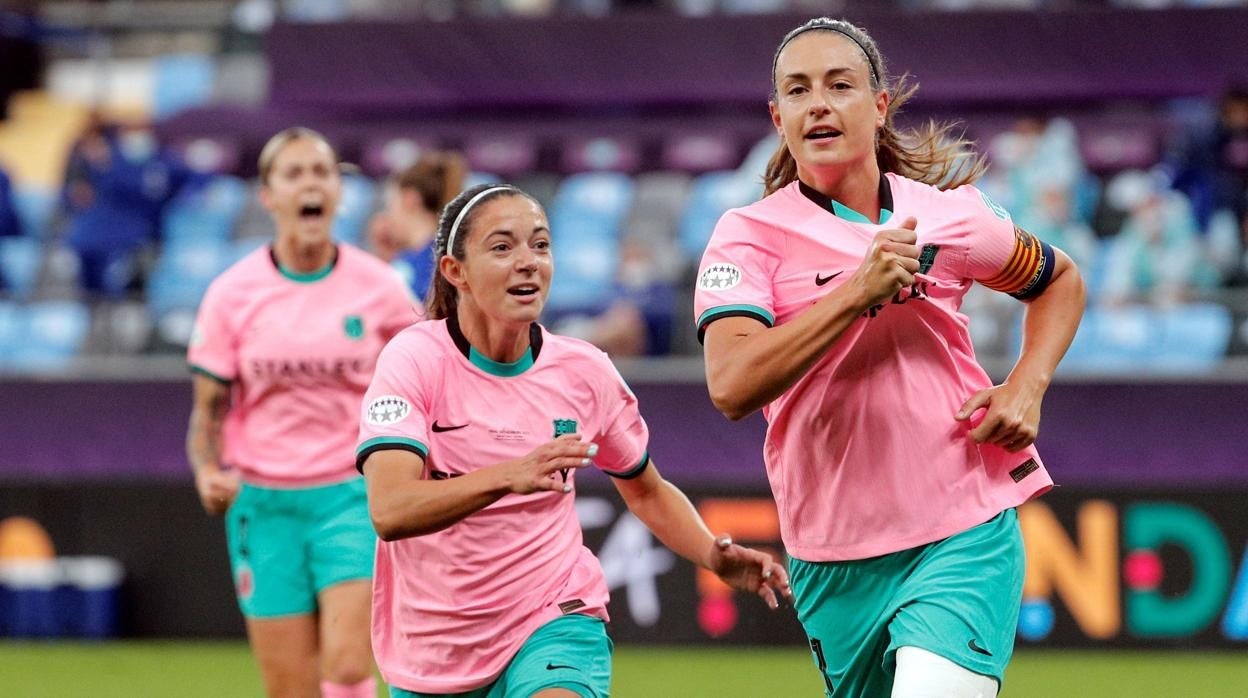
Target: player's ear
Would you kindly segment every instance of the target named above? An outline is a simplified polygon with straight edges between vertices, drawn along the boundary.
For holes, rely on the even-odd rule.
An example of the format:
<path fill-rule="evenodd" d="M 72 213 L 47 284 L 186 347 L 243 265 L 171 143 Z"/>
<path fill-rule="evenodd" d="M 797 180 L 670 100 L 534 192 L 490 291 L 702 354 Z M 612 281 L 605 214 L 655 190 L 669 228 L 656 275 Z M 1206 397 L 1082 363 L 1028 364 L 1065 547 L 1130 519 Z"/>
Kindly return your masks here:
<path fill-rule="evenodd" d="M 272 212 L 274 209 L 274 205 L 272 195 L 267 183 L 260 186 L 258 198 L 263 207 L 268 211 Z"/>
<path fill-rule="evenodd" d="M 462 291 L 467 289 L 467 284 L 466 275 L 463 263 L 450 255 L 443 255 L 439 262 L 439 271 L 448 282 L 458 290 Z"/>

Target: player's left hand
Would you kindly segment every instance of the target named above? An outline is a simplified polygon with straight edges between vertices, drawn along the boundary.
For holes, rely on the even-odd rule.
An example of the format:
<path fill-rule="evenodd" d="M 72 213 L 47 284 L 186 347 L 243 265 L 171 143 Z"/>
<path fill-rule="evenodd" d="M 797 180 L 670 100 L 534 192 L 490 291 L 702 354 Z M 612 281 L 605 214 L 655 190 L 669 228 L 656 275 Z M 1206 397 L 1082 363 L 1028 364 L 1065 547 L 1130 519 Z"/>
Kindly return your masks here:
<path fill-rule="evenodd" d="M 982 420 L 969 434 L 977 443 L 989 443 L 994 444 L 1012 453 L 1017 452 L 1034 443 L 1037 437 L 1044 389 L 1039 387 L 1027 385 L 1027 381 L 1019 380 L 1006 382 L 975 393 L 955 415 L 958 420 L 969 421 L 974 413 L 982 408 L 987 408 Z"/>
<path fill-rule="evenodd" d="M 777 591 L 792 605 L 793 597 L 786 570 L 768 554 L 735 544 L 730 536 L 724 535 L 717 538 L 712 547 L 709 568 L 726 583 L 735 589 L 757 594 L 774 610 L 779 606 Z"/>

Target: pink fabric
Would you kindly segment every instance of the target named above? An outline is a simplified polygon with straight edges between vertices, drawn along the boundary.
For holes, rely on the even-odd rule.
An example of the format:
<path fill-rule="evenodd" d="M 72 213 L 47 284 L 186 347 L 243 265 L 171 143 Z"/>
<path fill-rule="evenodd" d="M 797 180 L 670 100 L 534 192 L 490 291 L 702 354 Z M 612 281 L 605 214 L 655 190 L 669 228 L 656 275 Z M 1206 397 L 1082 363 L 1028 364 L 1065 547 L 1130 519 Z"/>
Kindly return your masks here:
<path fill-rule="evenodd" d="M 863 559 L 913 547 L 958 533 L 1048 490 L 1053 484 L 1033 447 L 1013 455 L 995 445 L 978 445 L 968 436 L 971 427 L 953 417 L 967 398 L 993 383 L 975 359 L 966 318 L 958 309 L 973 279 L 993 276 L 1007 261 L 1016 240 L 1008 216 L 969 186 L 946 192 L 889 174 L 895 212 L 885 226 L 844 220 L 804 196 L 795 183 L 752 205 L 728 212 L 719 222 L 703 258 L 694 309 L 704 325 L 719 313 L 734 309 L 774 316 L 776 325 L 786 323 L 853 276 L 876 232 L 893 227 L 912 214 L 918 219 L 918 245 L 939 245 L 931 266 L 912 287 L 857 320 L 804 377 L 763 410 L 768 423 L 763 457 L 779 511 L 783 541 L 790 555 L 809 561 Z M 1034 459 L 1036 468 L 1024 475 L 1017 469 Z"/>
<path fill-rule="evenodd" d="M 321 698 L 376 698 L 376 680 L 371 676 L 355 684 L 350 685 L 338 684 L 323 680 L 320 685 L 321 693 Z"/>
<path fill-rule="evenodd" d="M 310 282 L 296 282 L 279 272 L 266 246 L 248 255 L 214 280 L 202 301 L 188 354 L 190 365 L 233 383 L 232 402 L 225 427 L 224 462 L 239 469 L 244 480 L 261 486 L 302 487 L 337 482 L 354 477 L 353 450 L 359 404 L 384 343 L 422 315 L 399 276 L 382 261 L 356 248 L 340 243 L 338 260 L 326 277 Z"/>
<path fill-rule="evenodd" d="M 568 611 L 607 619 L 608 591 L 600 564 L 583 543 L 572 494 L 550 493 L 507 496 L 440 532 L 393 542 L 378 541 L 374 578 L 373 649 L 386 682 L 414 692 L 453 693 L 476 689 L 494 680 L 537 627 Z M 629 474 L 645 463 L 648 432 L 633 396 L 604 353 L 579 340 L 543 333 L 543 345 L 533 365 L 518 375 L 502 377 L 485 372 L 467 359 L 451 339 L 445 321 L 420 323 L 399 334 L 383 351 L 360 416 L 359 452 L 365 456 L 377 448 L 403 448 L 426 454 L 423 478 L 445 479 L 523 456 L 554 437 L 556 420 L 575 420 L 577 433 L 600 447 L 594 465 L 608 473 Z M 575 484 L 575 472 L 568 472 L 567 482 Z"/>

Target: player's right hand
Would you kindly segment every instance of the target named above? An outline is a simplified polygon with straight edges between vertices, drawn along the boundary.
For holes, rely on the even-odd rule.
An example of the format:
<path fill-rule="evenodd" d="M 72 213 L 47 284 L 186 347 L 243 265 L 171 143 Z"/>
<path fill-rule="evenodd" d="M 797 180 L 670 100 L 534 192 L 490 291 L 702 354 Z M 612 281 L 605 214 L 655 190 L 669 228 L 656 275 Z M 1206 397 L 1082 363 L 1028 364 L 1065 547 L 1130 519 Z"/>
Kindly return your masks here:
<path fill-rule="evenodd" d="M 538 447 L 522 458 L 503 464 L 505 481 L 510 492 L 521 494 L 546 491 L 569 493 L 573 490 L 571 484 L 564 479 L 568 471 L 588 466 L 598 451 L 598 445 L 582 441 L 578 434 L 565 434 Z"/>
<path fill-rule="evenodd" d="M 202 505 L 207 513 L 211 515 L 219 515 L 227 511 L 239 492 L 240 484 L 238 473 L 232 470 L 227 471 L 215 466 L 202 466 L 195 473 L 195 483 Z"/>
<path fill-rule="evenodd" d="M 898 228 L 881 231 L 875 235 L 863 261 L 846 285 L 858 291 L 868 307 L 885 302 L 903 288 L 912 285 L 919 268 L 918 258 L 920 253 L 915 232 L 918 220 L 911 216 L 905 219 Z"/>

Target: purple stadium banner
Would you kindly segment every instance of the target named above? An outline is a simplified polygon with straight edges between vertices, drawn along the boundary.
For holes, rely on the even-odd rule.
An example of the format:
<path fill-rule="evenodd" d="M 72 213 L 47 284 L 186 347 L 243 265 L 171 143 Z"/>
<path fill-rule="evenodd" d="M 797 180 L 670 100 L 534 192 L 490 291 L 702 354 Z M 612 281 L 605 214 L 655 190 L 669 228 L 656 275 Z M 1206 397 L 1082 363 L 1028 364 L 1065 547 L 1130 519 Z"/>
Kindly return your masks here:
<path fill-rule="evenodd" d="M 1248 486 L 1248 451 L 1240 421 L 1248 412 L 1248 390 L 1240 383 L 1058 383 L 1046 398 L 1039 447 L 1058 484 L 1085 487 L 1146 488 Z M 190 479 L 182 447 L 190 404 L 190 382 L 0 382 L 0 481 L 156 480 L 182 483 Z M 679 484 L 709 486 L 756 486 L 765 483 L 761 452 L 764 423 L 758 414 L 740 423 L 730 423 L 712 408 L 704 386 L 694 383 L 668 384 L 634 384 L 652 433 L 651 452 L 663 473 Z"/>
<path fill-rule="evenodd" d="M 769 91 L 769 62 L 779 38 L 810 15 L 722 16 L 695 18 L 638 12 L 603 21 L 591 18 L 559 17 L 536 20 L 314 24 L 278 24 L 266 37 L 272 71 L 272 104 L 289 107 L 472 109 L 524 106 L 588 107 L 722 103 L 761 104 Z M 1248 75 L 1243 53 L 1248 8 L 1178 9 L 1143 12 L 1109 8 L 1035 12 L 988 11 L 955 13 L 855 9 L 845 15 L 869 28 L 897 73 L 909 71 L 923 83 L 922 100 L 939 103 L 1002 102 L 1028 103 L 1212 94 Z"/>

